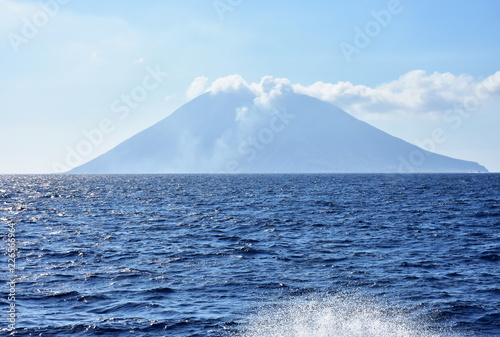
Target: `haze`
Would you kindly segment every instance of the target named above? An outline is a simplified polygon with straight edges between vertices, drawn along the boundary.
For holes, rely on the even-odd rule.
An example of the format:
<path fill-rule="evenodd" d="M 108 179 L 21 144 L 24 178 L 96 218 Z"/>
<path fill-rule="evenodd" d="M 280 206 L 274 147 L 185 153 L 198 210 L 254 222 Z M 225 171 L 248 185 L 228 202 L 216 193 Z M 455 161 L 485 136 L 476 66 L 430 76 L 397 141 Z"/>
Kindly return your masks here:
<path fill-rule="evenodd" d="M 249 83 L 259 83 L 266 75 L 285 80 L 298 92 L 335 104 L 353 116 L 405 141 L 446 156 L 477 162 L 493 172 L 500 172 L 500 69 L 499 2 L 494 0 L 476 1 L 367 1 L 286 1 L 206 0 L 96 1 L 44 0 L 40 1 L 0 0 L 0 75 L 0 173 L 55 173 L 55 163 L 63 163 L 70 152 L 82 149 L 82 162 L 90 161 L 164 118 L 223 79 L 237 75 Z M 99 129 L 103 137 L 89 139 Z M 218 121 L 204 126 L 211 130 Z"/>

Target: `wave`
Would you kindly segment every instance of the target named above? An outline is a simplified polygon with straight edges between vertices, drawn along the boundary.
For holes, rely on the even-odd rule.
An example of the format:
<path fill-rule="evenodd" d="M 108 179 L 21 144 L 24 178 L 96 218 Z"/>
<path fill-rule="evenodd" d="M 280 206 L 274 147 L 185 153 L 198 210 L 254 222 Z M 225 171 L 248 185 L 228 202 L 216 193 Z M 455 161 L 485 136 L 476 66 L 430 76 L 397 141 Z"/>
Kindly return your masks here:
<path fill-rule="evenodd" d="M 342 294 L 333 295 L 321 294 L 313 294 L 299 297 L 264 306 L 251 315 L 246 323 L 232 337 L 274 337 L 278 336 L 297 337 L 313 336 L 318 337 L 431 337 L 460 336 L 444 329 L 431 328 L 430 323 L 409 310 L 405 310 L 364 295 Z"/>

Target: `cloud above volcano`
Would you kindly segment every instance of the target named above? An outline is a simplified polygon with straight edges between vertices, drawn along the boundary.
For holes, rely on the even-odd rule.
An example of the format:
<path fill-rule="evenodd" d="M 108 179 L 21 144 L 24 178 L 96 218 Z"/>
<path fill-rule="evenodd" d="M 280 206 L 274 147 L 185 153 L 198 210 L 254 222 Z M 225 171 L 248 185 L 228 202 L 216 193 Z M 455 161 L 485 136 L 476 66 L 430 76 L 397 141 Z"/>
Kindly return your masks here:
<path fill-rule="evenodd" d="M 222 92 L 233 92 L 243 90 L 251 91 L 257 97 L 255 102 L 265 105 L 277 97 L 287 92 L 305 94 L 336 105 L 354 114 L 408 114 L 438 118 L 445 114 L 447 110 L 460 106 L 469 106 L 474 107 L 485 103 L 493 97 L 500 97 L 500 71 L 482 80 L 478 80 L 468 75 L 456 75 L 449 73 L 436 73 L 428 74 L 422 70 L 414 70 L 403 75 L 398 79 L 375 86 L 357 85 L 350 82 L 339 82 L 335 83 L 317 82 L 310 85 L 292 84 L 289 79 L 266 76 L 258 83 L 248 83 L 239 75 L 233 75 L 219 78 L 210 83 L 207 77 L 199 77 L 194 80 L 186 94 L 190 99 L 205 92 L 216 94 Z"/>

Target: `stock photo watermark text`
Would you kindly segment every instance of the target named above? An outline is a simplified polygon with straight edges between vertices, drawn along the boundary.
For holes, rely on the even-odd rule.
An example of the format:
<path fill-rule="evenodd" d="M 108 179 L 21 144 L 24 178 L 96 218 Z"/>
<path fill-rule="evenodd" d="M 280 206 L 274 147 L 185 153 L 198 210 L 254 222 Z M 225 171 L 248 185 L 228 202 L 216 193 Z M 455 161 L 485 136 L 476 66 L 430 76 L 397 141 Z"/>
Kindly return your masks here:
<path fill-rule="evenodd" d="M 165 80 L 170 74 L 161 70 L 159 64 L 154 68 L 146 66 L 146 73 L 140 83 L 132 88 L 129 92 L 120 95 L 120 97 L 114 100 L 111 104 L 110 111 L 115 115 L 112 117 L 107 117 L 100 120 L 94 129 L 86 130 L 82 130 L 83 139 L 78 142 L 74 147 L 67 146 L 65 159 L 63 163 L 57 162 L 52 162 L 52 169 L 57 173 L 66 172 L 83 164 L 104 141 L 107 135 L 111 134 L 116 130 L 117 122 L 126 120 L 134 110 L 138 108 L 142 102 L 146 100 L 151 92 L 157 89 Z"/>
<path fill-rule="evenodd" d="M 214 8 L 221 21 L 224 21 L 226 13 L 231 12 L 233 12 L 236 7 L 240 6 L 243 2 L 243 0 L 214 0 L 213 3 Z"/>
<path fill-rule="evenodd" d="M 16 301 L 17 275 L 17 247 L 16 228 L 14 223 L 9 223 L 8 226 L 7 242 L 8 270 L 8 289 L 9 289 L 7 297 L 8 309 L 7 314 L 8 330 L 13 331 L 16 327 L 17 314 Z"/>
<path fill-rule="evenodd" d="M 357 26 L 354 30 L 355 34 L 351 43 L 343 41 L 338 45 L 345 59 L 349 64 L 352 60 L 354 54 L 360 54 L 362 50 L 369 46 L 373 39 L 380 35 L 384 28 L 387 28 L 391 23 L 394 17 L 402 12 L 404 8 L 399 0 L 392 0 L 388 2 L 386 9 L 371 12 L 371 17 L 374 19 L 369 21 L 361 28 Z"/>
<path fill-rule="evenodd" d="M 474 94 L 464 97 L 460 105 L 453 109 L 447 110 L 444 117 L 444 122 L 448 124 L 448 129 L 457 130 L 462 126 L 464 121 L 470 118 L 474 112 L 477 112 L 482 104 L 493 95 L 494 89 L 493 82 L 500 80 L 500 71 L 495 76 L 495 78 L 491 78 L 490 82 L 482 83 L 476 87 Z M 398 173 L 411 173 L 416 172 L 418 167 L 422 166 L 425 162 L 427 156 L 436 151 L 439 145 L 443 144 L 449 139 L 448 135 L 447 128 L 434 128 L 431 132 L 431 136 L 421 141 L 417 141 L 417 146 L 424 150 L 414 150 L 406 156 L 399 156 L 399 163 Z"/>
<path fill-rule="evenodd" d="M 286 111 L 277 111 L 269 121 L 267 127 L 263 127 L 257 132 L 240 143 L 237 150 L 238 154 L 245 156 L 245 161 L 249 163 L 253 162 L 258 156 L 260 152 L 265 150 L 275 139 L 276 135 L 284 131 L 286 128 L 296 116 L 290 113 Z M 227 163 L 226 168 L 226 173 L 239 173 L 242 169 L 240 161 L 236 160 L 232 160 Z"/>
<path fill-rule="evenodd" d="M 71 0 L 47 0 L 40 3 L 40 9 L 29 17 L 24 17 L 21 19 L 22 25 L 18 33 L 10 32 L 7 36 L 12 49 L 17 54 L 20 50 L 21 46 L 28 44 L 29 42 L 39 34 L 41 30 L 47 26 L 53 18 L 59 14 L 62 5 L 68 4 Z"/>

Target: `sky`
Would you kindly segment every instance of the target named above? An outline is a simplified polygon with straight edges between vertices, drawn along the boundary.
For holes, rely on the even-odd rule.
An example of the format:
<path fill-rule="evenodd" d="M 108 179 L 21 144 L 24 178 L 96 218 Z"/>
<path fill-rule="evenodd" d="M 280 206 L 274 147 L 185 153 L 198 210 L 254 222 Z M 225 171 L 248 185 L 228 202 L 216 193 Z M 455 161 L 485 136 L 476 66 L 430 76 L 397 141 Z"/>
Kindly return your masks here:
<path fill-rule="evenodd" d="M 500 172 L 500 22 L 500 2 L 493 0 L 468 1 L 460 0 L 355 0 L 351 1 L 177 0 L 48 0 L 40 1 L 0 0 L 0 174 L 55 173 L 99 156 L 133 135 L 161 120 L 222 78 L 242 78 L 249 83 L 258 83 L 266 76 L 286 80 L 295 90 L 335 104 L 354 116 L 406 141 L 437 153 L 480 163 L 493 172 Z"/>

